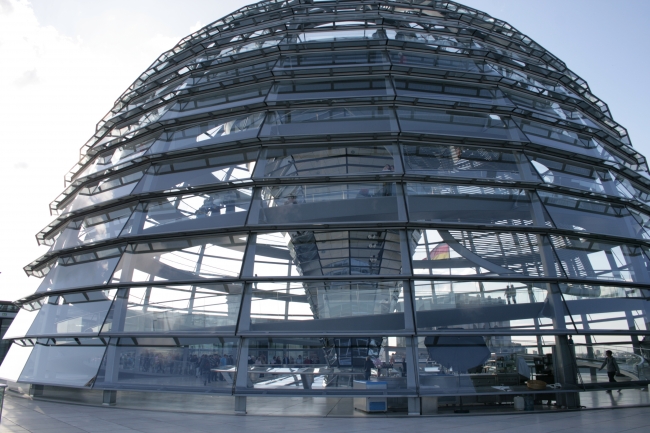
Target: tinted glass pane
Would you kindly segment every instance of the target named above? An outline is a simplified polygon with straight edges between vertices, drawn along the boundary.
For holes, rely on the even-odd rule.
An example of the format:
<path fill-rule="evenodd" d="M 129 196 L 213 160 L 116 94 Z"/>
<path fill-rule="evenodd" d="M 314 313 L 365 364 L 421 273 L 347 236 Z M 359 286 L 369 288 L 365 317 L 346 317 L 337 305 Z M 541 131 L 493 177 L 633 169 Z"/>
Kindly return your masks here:
<path fill-rule="evenodd" d="M 424 104 L 429 103 L 433 104 L 457 106 L 472 107 L 486 107 L 501 106 L 512 107 L 513 105 L 498 88 L 489 88 L 434 81 L 411 79 L 407 79 L 399 77 L 395 79 L 397 99 L 408 101 L 415 100 L 419 104 Z"/>
<path fill-rule="evenodd" d="M 345 184 L 316 184 L 263 187 L 255 201 L 248 224 L 274 224 L 322 221 L 373 221 L 398 220 L 398 191 L 395 183 L 387 182 L 385 183 Z"/>
<path fill-rule="evenodd" d="M 96 205 L 122 197 L 132 193 L 134 189 L 145 172 L 141 168 L 140 170 L 103 179 L 85 186 L 76 194 L 72 201 L 67 204 L 61 213 L 64 214 L 80 210 L 90 206 Z"/>
<path fill-rule="evenodd" d="M 148 169 L 142 181 L 134 191 L 134 193 L 176 190 L 187 190 L 202 186 L 227 182 L 238 182 L 250 179 L 257 157 L 257 150 L 252 150 L 233 153 L 201 154 L 202 155 L 154 164 Z"/>
<path fill-rule="evenodd" d="M 341 338 L 326 337 L 322 338 L 256 338 L 247 339 L 249 357 L 247 384 L 247 388 L 258 390 L 283 390 L 297 392 L 306 392 L 313 390 L 339 392 L 365 386 L 366 379 L 379 382 L 374 388 L 363 388 L 364 393 L 390 394 L 402 392 L 407 386 L 405 356 L 407 350 L 412 350 L 405 346 L 405 339 L 397 337 L 349 337 Z M 368 360 L 368 368 L 363 367 Z"/>
<path fill-rule="evenodd" d="M 556 276 L 563 274 L 553 253 L 550 245 L 544 236 L 529 233 L 487 232 L 452 230 L 417 230 L 411 232 L 412 242 L 415 246 L 413 258 L 413 272 L 417 274 L 440 275 L 463 275 Z"/>
<path fill-rule="evenodd" d="M 71 345 L 57 346 L 48 346 L 36 344 L 20 376 L 19 382 L 80 387 L 91 387 L 105 352 L 106 346 L 75 346 Z"/>
<path fill-rule="evenodd" d="M 397 112 L 402 132 L 420 133 L 424 134 L 458 136 L 510 141 L 528 141 L 510 118 L 494 114 L 477 113 L 456 111 L 428 110 L 400 107 Z"/>
<path fill-rule="evenodd" d="M 281 136 L 295 136 L 321 134 L 325 135 L 354 134 L 362 134 L 371 131 L 376 134 L 398 132 L 398 128 L 393 109 L 381 107 L 340 107 L 338 108 L 320 108 L 271 111 L 261 131 L 261 137 L 275 138 Z"/>
<path fill-rule="evenodd" d="M 120 292 L 102 330 L 103 334 L 136 333 L 134 334 L 149 333 L 193 332 L 234 332 L 241 302 L 242 285 L 238 283 L 230 284 L 214 284 L 167 286 L 134 287 Z"/>
<path fill-rule="evenodd" d="M 203 148 L 227 142 L 255 138 L 259 128 L 264 118 L 264 113 L 254 113 L 249 115 L 228 119 L 221 119 L 203 123 L 193 126 L 166 132 L 162 134 L 158 140 L 152 146 L 149 154 L 153 154 L 162 153 L 191 148 Z"/>
<path fill-rule="evenodd" d="M 386 146 L 364 147 L 296 148 L 270 148 L 266 150 L 262 157 L 256 177 L 269 177 L 273 178 L 296 177 L 343 176 L 371 173 L 392 174 L 396 172 L 394 155 L 396 154 L 394 145 Z"/>
<path fill-rule="evenodd" d="M 445 177 L 453 177 L 502 180 L 506 181 L 513 180 L 540 180 L 533 168 L 522 154 L 513 152 L 481 147 L 437 145 L 402 145 L 405 168 L 407 172 Z"/>
<path fill-rule="evenodd" d="M 353 329 L 358 331 L 404 330 L 404 318 L 403 283 L 399 281 L 368 282 L 360 281 L 351 282 L 339 281 L 324 282 L 310 281 L 308 282 L 261 282 L 253 284 L 251 307 L 251 329 L 295 332 L 346 331 Z"/>
<path fill-rule="evenodd" d="M 241 189 L 177 196 L 172 196 L 139 204 L 125 228 L 121 236 L 130 236 L 143 234 L 170 233 L 244 225 L 251 199 L 252 188 L 241 188 Z"/>
<path fill-rule="evenodd" d="M 39 286 L 36 293 L 42 293 L 80 287 L 100 286 L 108 283 L 109 279 L 119 260 L 122 250 L 119 248 L 109 248 L 111 249 L 98 250 L 62 257 L 56 261 Z"/>
<path fill-rule="evenodd" d="M 532 164 L 535 168 L 544 182 L 549 184 L 602 194 L 606 194 L 618 196 L 623 195 L 616 191 L 609 172 L 606 170 L 595 167 L 537 155 L 529 155 L 531 159 Z"/>
<path fill-rule="evenodd" d="M 505 95 L 520 108 L 533 111 L 533 116 L 537 116 L 545 120 L 556 121 L 548 118 L 548 116 L 566 122 L 576 123 L 578 127 L 588 127 L 600 129 L 599 125 L 585 115 L 580 111 L 569 106 L 561 105 L 556 102 L 549 99 L 537 98 L 521 93 L 516 93 L 508 90 L 504 90 Z"/>
<path fill-rule="evenodd" d="M 499 76 L 499 74 L 489 65 L 482 61 L 458 57 L 444 56 L 412 52 L 392 52 L 389 55 L 395 69 L 408 69 L 421 70 L 427 74 L 447 75 L 442 71 L 452 71 L 454 76 L 466 76 L 479 77 L 483 75 Z M 438 73 L 434 70 L 442 70 Z"/>
<path fill-rule="evenodd" d="M 281 57 L 274 70 L 275 74 L 282 75 L 305 74 L 319 74 L 331 72 L 366 72 L 370 70 L 380 70 L 389 69 L 390 65 L 385 53 L 380 51 L 363 51 L 361 52 L 332 52 L 291 55 Z"/>
<path fill-rule="evenodd" d="M 116 290 L 112 290 L 85 292 L 76 292 L 47 298 L 29 330 L 27 335 L 32 336 L 44 335 L 49 336 L 70 334 L 77 335 L 98 335 L 114 298 Z"/>
<path fill-rule="evenodd" d="M 118 237 L 131 215 L 135 205 L 130 205 L 125 207 L 115 208 L 90 215 L 83 218 L 74 220 L 67 224 L 58 237 L 53 247 L 54 251 L 90 244 Z"/>
<path fill-rule="evenodd" d="M 536 283 L 502 282 L 487 281 L 483 282 L 466 281 L 458 282 L 432 281 L 415 281 L 415 305 L 418 330 L 424 331 L 451 332 L 455 330 L 497 330 L 504 329 L 529 330 L 552 329 L 552 311 L 546 303 L 547 285 Z"/>
<path fill-rule="evenodd" d="M 236 372 L 238 352 L 238 343 L 236 339 L 218 338 L 203 338 L 180 339 L 178 347 L 160 347 L 161 339 L 151 338 L 134 340 L 121 338 L 118 346 L 109 347 L 98 374 L 95 388 L 107 387 L 127 390 L 131 388 L 137 389 L 174 390 L 192 388 L 196 391 L 207 392 L 231 392 L 233 382 Z"/>
<path fill-rule="evenodd" d="M 134 142 L 120 146 L 97 156 L 81 173 L 77 178 L 82 178 L 86 176 L 107 170 L 111 168 L 117 168 L 130 161 L 133 161 L 142 156 L 147 152 L 153 143 L 154 140 L 150 140 Z"/>
<path fill-rule="evenodd" d="M 494 394 L 501 393 L 506 394 L 515 392 L 536 393 L 524 384 L 534 375 L 539 379 L 557 382 L 553 375 L 555 366 L 551 354 L 555 353 L 555 337 L 529 335 L 477 336 L 448 336 L 418 337 L 418 348 L 420 363 L 418 371 L 421 394 L 438 395 L 477 395 L 462 398 L 472 403 L 496 401 Z M 561 389 L 575 389 L 575 385 L 561 382 Z"/>
<path fill-rule="evenodd" d="M 597 157 L 601 157 L 601 146 L 594 140 L 591 137 L 565 129 L 527 120 L 516 119 L 516 122 L 531 142 L 542 146 L 546 146 Z"/>
<path fill-rule="evenodd" d="M 375 78 L 370 77 L 361 79 L 329 80 L 308 81 L 304 80 L 298 81 L 282 81 L 274 85 L 266 101 L 272 105 L 284 103 L 288 101 L 295 104 L 300 102 L 313 103 L 320 101 L 327 101 L 333 103 L 351 100 L 358 101 L 369 101 L 392 100 L 394 95 L 390 81 L 380 77 Z"/>
<path fill-rule="evenodd" d="M 593 278 L 607 280 L 645 283 L 650 282 L 650 275 L 648 271 L 650 263 L 640 247 L 634 245 L 622 244 L 593 239 L 551 235 L 551 239 L 556 252 L 568 276 L 575 278 Z"/>
<path fill-rule="evenodd" d="M 188 281 L 206 278 L 238 277 L 241 267 L 241 262 L 246 245 L 247 235 L 231 235 L 233 236 L 188 238 L 160 241 L 144 242 L 130 245 L 119 264 L 112 278 L 112 282 L 122 282 L 159 281 L 163 280 L 176 281 Z"/>
<path fill-rule="evenodd" d="M 410 221 L 428 221 L 440 223 L 471 223 L 475 224 L 552 226 L 537 199 L 524 189 L 487 187 L 466 185 L 454 185 L 419 183 L 408 183 L 406 190 Z"/>
<path fill-rule="evenodd" d="M 598 233 L 624 237 L 636 238 L 648 235 L 645 231 L 626 207 L 606 202 L 560 194 L 554 194 L 541 191 L 537 191 L 547 210 L 559 228 L 580 231 L 587 233 Z"/>

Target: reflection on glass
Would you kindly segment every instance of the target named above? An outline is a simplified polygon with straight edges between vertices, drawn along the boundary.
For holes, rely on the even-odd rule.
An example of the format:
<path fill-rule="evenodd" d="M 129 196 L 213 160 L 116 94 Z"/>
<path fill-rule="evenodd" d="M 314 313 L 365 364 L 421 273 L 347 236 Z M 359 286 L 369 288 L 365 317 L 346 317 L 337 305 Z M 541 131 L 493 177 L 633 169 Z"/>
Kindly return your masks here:
<path fill-rule="evenodd" d="M 405 132 L 457 136 L 510 141 L 528 141 L 510 118 L 501 115 L 472 112 L 433 110 L 414 108 L 398 107 L 397 113 L 402 131 Z"/>
<path fill-rule="evenodd" d="M 350 147 L 304 148 L 268 148 L 262 156 L 259 166 L 260 171 L 255 176 L 280 178 L 287 177 L 343 176 L 368 173 L 387 174 L 392 174 L 396 173 L 394 156 L 395 152 L 394 146 L 387 146 Z"/>
<path fill-rule="evenodd" d="M 102 330 L 102 334 L 131 333 L 154 333 L 187 332 L 201 333 L 208 332 L 234 332 L 240 306 L 242 287 L 240 283 L 134 287 L 120 292 Z"/>
<path fill-rule="evenodd" d="M 461 330 L 496 330 L 500 329 L 519 330 L 529 330 L 552 329 L 552 312 L 545 303 L 547 295 L 547 288 L 545 284 L 535 283 L 503 282 L 486 281 L 482 282 L 468 281 L 453 282 L 449 281 L 415 281 L 415 305 L 418 330 L 451 332 Z"/>
<path fill-rule="evenodd" d="M 517 93 L 506 90 L 505 93 L 510 100 L 515 103 L 518 107 L 535 112 L 534 116 L 554 122 L 558 119 L 567 122 L 577 123 L 577 127 L 588 127 L 600 129 L 599 125 L 578 110 L 558 103 L 549 99 L 537 98 L 521 93 Z M 551 119 L 547 118 L 551 115 Z"/>
<path fill-rule="evenodd" d="M 535 155 L 530 155 L 532 164 L 537 171 L 544 182 L 549 184 L 586 191 L 617 196 L 622 195 L 615 190 L 610 173 L 607 170 L 595 167 L 567 161 Z"/>
<path fill-rule="evenodd" d="M 538 191 L 539 196 L 558 227 L 588 233 L 598 233 L 631 238 L 647 237 L 648 233 L 644 230 L 626 207 L 606 202 L 591 199 L 574 197 L 562 194 L 555 194 L 542 191 Z"/>
<path fill-rule="evenodd" d="M 20 382 L 79 387 L 92 387 L 105 351 L 106 347 L 98 344 L 100 340 L 86 342 L 91 345 L 80 345 L 73 341 L 65 341 L 57 339 L 56 345 L 50 340 L 51 345 L 36 344 L 19 378 Z M 78 339 L 83 343 L 90 339 Z"/>
<path fill-rule="evenodd" d="M 551 235 L 551 239 L 556 252 L 567 275 L 574 278 L 593 278 L 607 280 L 646 283 L 650 282 L 650 276 L 647 271 L 650 267 L 650 263 L 640 246 L 585 238 L 566 236 Z"/>
<path fill-rule="evenodd" d="M 322 221 L 372 221 L 399 220 L 396 183 L 390 182 L 385 183 L 341 184 L 336 183 L 296 185 L 270 186 L 262 187 L 254 201 L 255 205 L 249 219 L 249 224 L 271 224 Z"/>
<path fill-rule="evenodd" d="M 134 193 L 181 190 L 189 190 L 201 186 L 231 182 L 237 183 L 249 180 L 254 169 L 258 151 L 256 150 L 205 154 L 152 164 L 146 172 L 142 181 L 134 191 Z"/>
<path fill-rule="evenodd" d="M 360 231 L 294 231 L 279 233 L 259 234 L 257 238 L 254 274 L 258 276 L 297 276 L 348 275 L 392 275 L 401 273 L 401 259 L 399 235 L 397 231 Z"/>
<path fill-rule="evenodd" d="M 444 105 L 472 107 L 489 107 L 498 106 L 513 107 L 513 105 L 498 88 L 490 88 L 474 86 L 444 83 L 444 81 L 433 81 L 412 79 L 396 78 L 395 81 L 397 99 L 408 101 L 415 100 L 419 104 L 423 104 L 430 103 Z"/>
<path fill-rule="evenodd" d="M 131 194 L 145 172 L 141 169 L 117 175 L 93 182 L 81 188 L 74 198 L 66 203 L 64 208 L 61 212 L 63 215 L 83 209 L 87 207 L 96 205 Z"/>
<path fill-rule="evenodd" d="M 20 375 L 32 352 L 34 346 L 24 346 L 14 343 L 11 346 L 0 367 L 0 378 L 1 378 L 7 381 L 16 382 L 19 380 Z"/>
<path fill-rule="evenodd" d="M 143 141 L 133 142 L 123 145 L 100 154 L 76 177 L 80 179 L 89 175 L 105 171 L 111 168 L 115 169 L 120 168 L 124 164 L 142 156 L 149 150 L 154 140 L 151 139 Z"/>
<path fill-rule="evenodd" d="M 94 243 L 118 237 L 134 209 L 134 205 L 130 205 L 125 207 L 116 208 L 89 215 L 83 218 L 74 220 L 67 224 L 58 236 L 52 250 L 56 251 Z"/>
<path fill-rule="evenodd" d="M 413 257 L 413 270 L 414 274 L 439 275 L 484 275 L 515 276 L 519 275 L 532 276 L 557 276 L 561 272 L 550 245 L 544 236 L 531 233 L 487 232 L 456 230 L 441 230 L 416 230 L 411 232 L 412 244 L 415 245 Z"/>
<path fill-rule="evenodd" d="M 38 314 L 27 334 L 29 336 L 47 336 L 73 334 L 78 335 L 98 335 L 116 292 L 116 288 L 108 290 L 69 293 L 57 296 L 50 296 L 42 301 L 42 307 L 38 310 Z"/>
<path fill-rule="evenodd" d="M 96 387 L 100 389 L 104 387 L 123 389 L 135 388 L 136 389 L 197 388 L 202 391 L 231 391 L 236 372 L 238 353 L 238 343 L 236 339 L 204 337 L 200 338 L 177 338 L 178 344 L 171 339 L 157 338 L 120 338 L 117 346 L 109 347 L 97 375 Z"/>
<path fill-rule="evenodd" d="M 279 389 L 296 392 L 315 390 L 339 392 L 355 388 L 355 382 L 367 380 L 374 381 L 390 381 L 391 387 L 379 393 L 402 392 L 406 387 L 406 351 L 411 349 L 406 347 L 406 339 L 398 337 L 361 337 L 287 338 L 254 338 L 246 339 L 249 354 L 247 388 L 258 390 Z M 373 365 L 369 372 L 364 372 L 364 364 L 367 360 Z"/>
<path fill-rule="evenodd" d="M 325 101 L 332 103 L 351 101 L 371 101 L 392 100 L 394 96 L 390 82 L 381 77 L 366 77 L 362 79 L 338 79 L 325 81 L 321 80 L 315 81 L 282 81 L 275 84 L 271 90 L 266 102 L 272 105 L 288 102 L 294 104 L 302 102 L 313 103 L 320 101 Z"/>
<path fill-rule="evenodd" d="M 37 293 L 41 293 L 66 289 L 81 287 L 99 286 L 107 284 L 113 271 L 119 260 L 123 250 L 123 247 L 113 247 L 99 250 L 85 251 L 84 252 L 61 257 L 51 262 L 51 268 L 37 289 Z"/>
<path fill-rule="evenodd" d="M 252 194 L 252 188 L 242 188 L 234 190 L 229 190 L 179 196 L 171 196 L 155 200 L 140 203 L 123 231 L 122 236 L 130 236 L 143 234 L 166 233 L 174 233 L 187 231 L 244 225 Z"/>
<path fill-rule="evenodd" d="M 439 223 L 471 223 L 475 224 L 552 226 L 535 197 L 525 190 L 512 188 L 488 187 L 472 185 L 455 185 L 420 183 L 408 183 L 406 190 L 410 221 L 427 221 Z"/>
<path fill-rule="evenodd" d="M 235 111 L 237 107 L 242 110 L 245 106 L 249 108 L 256 105 L 262 104 L 270 88 L 270 84 L 251 87 L 236 87 L 231 90 L 220 90 L 219 92 L 202 95 L 194 95 L 190 98 L 178 100 L 169 110 L 163 118 L 165 120 L 188 116 L 192 116 L 204 113 L 212 113 L 216 111 Z"/>
<path fill-rule="evenodd" d="M 498 72 L 490 65 L 482 61 L 478 60 L 461 57 L 443 56 L 415 52 L 391 51 L 390 58 L 394 68 L 398 69 L 421 70 L 428 75 L 436 74 L 435 69 L 447 71 L 452 71 L 452 75 L 461 76 L 467 76 L 479 78 L 482 75 L 495 76 L 499 76 Z"/>
<path fill-rule="evenodd" d="M 562 150 L 571 151 L 601 158 L 602 148 L 599 143 L 589 136 L 577 133 L 569 130 L 548 125 L 537 122 L 515 118 L 515 121 L 531 142 L 543 146 L 558 148 Z"/>
<path fill-rule="evenodd" d="M 555 378 L 555 338 L 546 336 L 526 336 L 494 335 L 490 336 L 472 335 L 461 336 L 443 335 L 443 336 L 418 337 L 418 350 L 419 354 L 418 371 L 421 393 L 432 395 L 440 394 L 463 395 L 463 403 L 467 404 L 507 400 L 514 397 L 513 392 L 532 394 L 537 392 L 526 387 L 525 382 L 532 379 L 542 380 L 549 384 L 556 384 L 559 378 Z M 560 383 L 562 390 L 576 389 L 576 379 L 570 379 L 565 383 Z M 536 398 L 545 399 L 548 394 L 543 394 Z M 497 400 L 494 394 L 504 394 Z M 556 399 L 553 394 L 549 399 Z"/>
<path fill-rule="evenodd" d="M 310 281 L 308 282 L 261 282 L 253 284 L 251 307 L 251 330 L 259 330 L 290 331 L 295 332 L 353 330 L 359 331 L 404 330 L 404 301 L 401 281 L 381 281 L 377 282 L 363 281 Z"/>
<path fill-rule="evenodd" d="M 402 147 L 406 171 L 418 174 L 426 174 L 435 176 L 468 178 L 489 179 L 506 181 L 527 180 L 539 180 L 538 176 L 523 155 L 514 152 L 481 147 L 442 145 L 433 144 L 429 145 L 410 145 L 404 144 Z"/>
<path fill-rule="evenodd" d="M 145 242 L 129 245 L 114 273 L 111 282 L 177 281 L 188 281 L 209 278 L 238 277 L 247 240 L 247 235 L 239 235 L 187 238 Z"/>
<path fill-rule="evenodd" d="M 312 74 L 320 74 L 332 72 L 339 72 L 343 70 L 346 72 L 362 72 L 367 73 L 374 70 L 385 70 L 389 69 L 390 65 L 385 53 L 381 51 L 376 51 L 348 52 L 344 51 L 342 52 L 323 52 L 304 54 L 282 56 L 275 67 L 274 73 L 279 75 Z"/>
<path fill-rule="evenodd" d="M 42 305 L 45 301 L 45 298 L 41 298 L 23 305 L 11 323 L 3 337 L 5 339 L 21 338 L 26 336 L 38 313 Z"/>
<path fill-rule="evenodd" d="M 192 126 L 164 132 L 152 146 L 149 154 L 163 153 L 185 149 L 200 147 L 206 147 L 219 144 L 226 142 L 254 138 L 257 136 L 257 132 L 264 118 L 264 113 L 254 113 L 249 115 L 228 119 L 220 119 L 207 122 Z"/>

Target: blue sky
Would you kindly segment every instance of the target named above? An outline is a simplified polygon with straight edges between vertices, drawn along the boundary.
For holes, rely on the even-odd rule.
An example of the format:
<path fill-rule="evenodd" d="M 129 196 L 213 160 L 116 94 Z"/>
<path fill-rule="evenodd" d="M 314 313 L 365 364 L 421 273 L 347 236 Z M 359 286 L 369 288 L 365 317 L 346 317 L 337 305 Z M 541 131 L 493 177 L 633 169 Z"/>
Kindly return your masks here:
<path fill-rule="evenodd" d="M 79 149 L 93 133 L 95 124 L 112 106 L 115 100 L 156 57 L 186 35 L 249 2 L 240 0 L 116 0 L 106 1 L 70 0 L 0 0 L 0 57 L 3 63 L 0 73 L 3 102 L 0 106 L 0 128 L 4 154 L 0 162 L 0 179 L 6 186 L 3 192 L 4 205 L 0 217 L 2 248 L 0 254 L 0 299 L 14 300 L 33 292 L 41 280 L 24 276 L 22 267 L 46 251 L 36 246 L 34 234 L 51 221 L 47 206 L 63 189 L 63 175 L 77 162 Z M 645 83 L 649 62 L 650 27 L 646 24 L 650 11 L 650 1 L 635 0 L 468 0 L 463 3 L 505 20 L 566 62 L 569 67 L 589 83 L 593 93 L 608 104 L 615 120 L 628 129 L 634 146 L 650 156 L 650 137 L 646 125 L 644 104 L 650 97 Z"/>

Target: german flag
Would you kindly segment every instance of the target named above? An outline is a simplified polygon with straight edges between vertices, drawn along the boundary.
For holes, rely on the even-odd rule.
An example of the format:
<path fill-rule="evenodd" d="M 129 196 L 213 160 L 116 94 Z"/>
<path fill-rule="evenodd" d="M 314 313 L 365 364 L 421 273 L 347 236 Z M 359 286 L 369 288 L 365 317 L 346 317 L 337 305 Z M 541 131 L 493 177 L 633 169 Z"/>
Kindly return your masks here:
<path fill-rule="evenodd" d="M 448 259 L 450 258 L 450 254 L 449 247 L 447 244 L 440 244 L 431 251 L 429 257 L 430 260 L 439 260 Z"/>

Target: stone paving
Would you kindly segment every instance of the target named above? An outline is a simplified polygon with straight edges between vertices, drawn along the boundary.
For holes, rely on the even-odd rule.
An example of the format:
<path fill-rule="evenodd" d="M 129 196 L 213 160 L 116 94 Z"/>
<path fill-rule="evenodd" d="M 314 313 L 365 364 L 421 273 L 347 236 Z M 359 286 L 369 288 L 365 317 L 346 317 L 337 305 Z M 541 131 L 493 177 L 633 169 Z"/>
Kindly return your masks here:
<path fill-rule="evenodd" d="M 450 416 L 381 418 L 323 417 L 251 416 L 178 413 L 80 405 L 35 400 L 7 395 L 0 425 L 0 432 L 65 433 L 137 432 L 146 433 L 208 432 L 225 431 L 241 433 L 248 432 L 307 432 L 311 433 L 330 432 L 360 433 L 364 432 L 447 431 L 456 433 L 511 432 L 541 433 L 552 432 L 626 432 L 633 433 L 648 432 L 650 428 L 650 407 L 644 407 L 547 413 L 531 413 L 491 415 L 462 415 Z"/>

